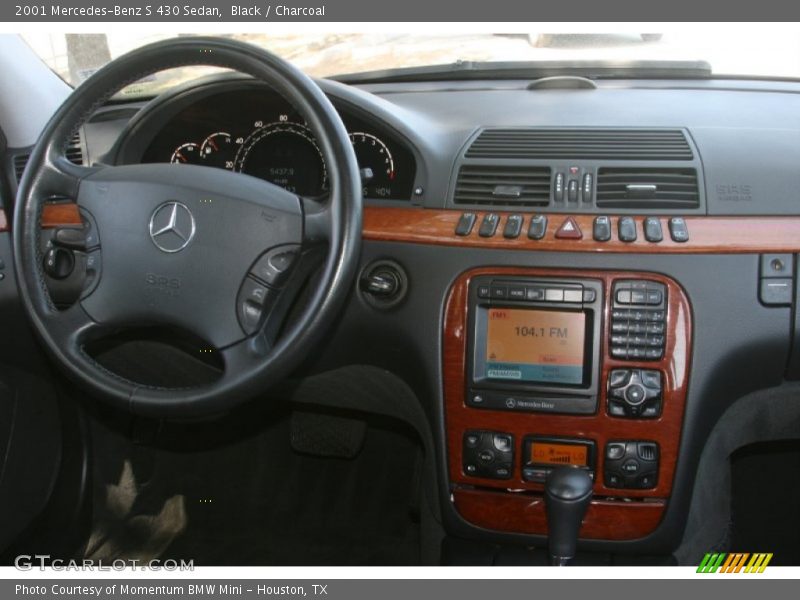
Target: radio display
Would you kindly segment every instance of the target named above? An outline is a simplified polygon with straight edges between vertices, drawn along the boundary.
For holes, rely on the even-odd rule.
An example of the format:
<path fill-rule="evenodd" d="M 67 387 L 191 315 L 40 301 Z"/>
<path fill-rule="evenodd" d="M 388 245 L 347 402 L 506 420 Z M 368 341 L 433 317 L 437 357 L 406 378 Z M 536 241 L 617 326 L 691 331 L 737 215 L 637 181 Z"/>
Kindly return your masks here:
<path fill-rule="evenodd" d="M 565 465 L 585 467 L 588 466 L 588 446 L 580 444 L 565 444 L 533 440 L 530 445 L 530 463 L 540 465 Z"/>
<path fill-rule="evenodd" d="M 489 379 L 556 384 L 579 385 L 583 382 L 584 372 L 586 325 L 586 315 L 582 312 L 503 308 L 489 308 L 487 312 L 485 359 L 485 377 Z"/>

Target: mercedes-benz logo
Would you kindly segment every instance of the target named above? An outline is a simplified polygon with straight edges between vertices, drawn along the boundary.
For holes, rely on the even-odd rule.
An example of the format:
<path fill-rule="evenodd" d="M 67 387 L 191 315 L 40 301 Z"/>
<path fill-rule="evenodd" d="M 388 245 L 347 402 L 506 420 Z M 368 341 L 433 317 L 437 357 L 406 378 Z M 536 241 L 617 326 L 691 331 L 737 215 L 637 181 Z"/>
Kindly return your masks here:
<path fill-rule="evenodd" d="M 152 242 L 162 251 L 168 253 L 178 252 L 185 248 L 192 240 L 195 234 L 195 220 L 189 209 L 182 203 L 175 201 L 169 201 L 158 206 L 152 214 L 149 224 L 149 231 Z"/>

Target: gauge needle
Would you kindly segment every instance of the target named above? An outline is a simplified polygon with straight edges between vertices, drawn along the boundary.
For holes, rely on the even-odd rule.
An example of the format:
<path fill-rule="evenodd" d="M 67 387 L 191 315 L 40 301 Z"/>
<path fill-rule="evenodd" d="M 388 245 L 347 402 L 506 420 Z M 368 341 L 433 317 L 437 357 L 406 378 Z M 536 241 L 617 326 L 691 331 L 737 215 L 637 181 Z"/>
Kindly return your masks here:
<path fill-rule="evenodd" d="M 184 163 L 188 162 L 186 158 L 181 154 L 180 153 L 176 153 L 176 157 L 182 162 Z"/>

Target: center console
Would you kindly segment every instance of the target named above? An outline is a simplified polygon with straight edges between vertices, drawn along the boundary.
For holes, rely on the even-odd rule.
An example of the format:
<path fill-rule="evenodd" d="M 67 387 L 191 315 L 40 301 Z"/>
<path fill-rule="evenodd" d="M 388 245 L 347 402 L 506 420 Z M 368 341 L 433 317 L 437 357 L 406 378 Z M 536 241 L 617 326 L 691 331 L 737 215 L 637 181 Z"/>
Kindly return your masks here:
<path fill-rule="evenodd" d="M 691 310 L 687 299 L 677 282 L 656 273 L 592 271 L 560 271 L 518 268 L 480 268 L 463 273 L 453 284 L 446 305 L 443 346 L 445 415 L 450 486 L 455 509 L 465 521 L 480 528 L 510 533 L 546 534 L 543 485 L 552 469 L 565 465 L 585 470 L 593 480 L 594 497 L 584 520 L 581 537 L 589 539 L 622 540 L 644 537 L 658 526 L 671 492 L 683 417 L 691 347 Z"/>

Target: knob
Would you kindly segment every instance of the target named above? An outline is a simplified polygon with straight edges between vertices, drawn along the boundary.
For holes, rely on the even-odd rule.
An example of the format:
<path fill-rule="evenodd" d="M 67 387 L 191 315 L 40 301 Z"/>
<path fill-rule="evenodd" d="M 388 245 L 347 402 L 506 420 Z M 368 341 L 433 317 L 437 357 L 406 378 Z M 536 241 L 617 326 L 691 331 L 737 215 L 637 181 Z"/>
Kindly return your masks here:
<path fill-rule="evenodd" d="M 52 247 L 45 253 L 43 261 L 43 267 L 46 274 L 53 279 L 65 279 L 72 273 L 75 263 L 75 258 L 72 251 L 59 247 Z"/>

